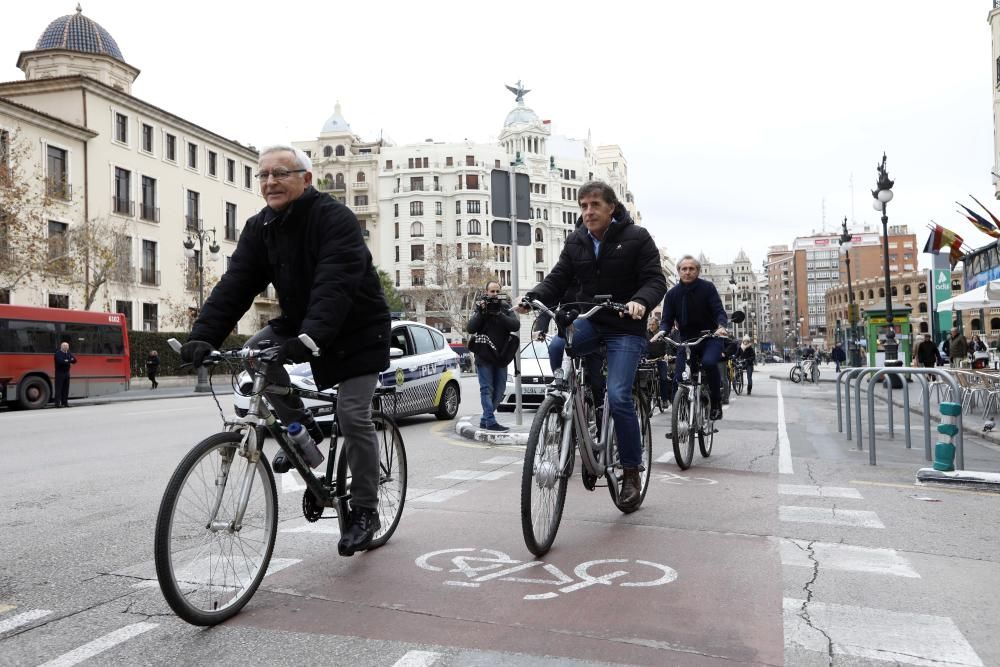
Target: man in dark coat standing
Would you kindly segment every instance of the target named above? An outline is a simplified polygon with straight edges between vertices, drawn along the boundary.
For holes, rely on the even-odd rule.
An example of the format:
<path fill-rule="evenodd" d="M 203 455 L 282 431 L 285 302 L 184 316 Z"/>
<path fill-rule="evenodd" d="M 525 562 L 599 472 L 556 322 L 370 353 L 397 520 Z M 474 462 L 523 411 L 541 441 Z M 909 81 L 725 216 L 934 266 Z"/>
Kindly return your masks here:
<path fill-rule="evenodd" d="M 489 431 L 506 432 L 509 428 L 498 423 L 495 417 L 496 408 L 503 398 L 507 377 L 507 366 L 517 352 L 519 345 L 518 337 L 510 335 L 519 329 L 519 320 L 512 311 L 509 302 L 501 298 L 501 285 L 496 281 L 491 281 L 487 284 L 485 297 L 477 300 L 474 314 L 469 319 L 467 330 L 472 336 L 469 343 L 474 345 L 477 373 L 480 387 L 482 412 L 480 427 Z"/>
<path fill-rule="evenodd" d="M 254 297 L 272 283 L 278 295 L 281 314 L 247 342 L 250 347 L 265 339 L 281 347 L 281 358 L 288 362 L 311 362 L 314 380 L 321 389 L 338 384 L 337 423 L 345 438 L 345 453 L 352 476 L 350 525 L 337 546 L 341 556 L 368 549 L 374 533 L 380 528 L 378 513 L 379 451 L 370 411 L 378 374 L 389 366 L 390 311 L 356 217 L 345 205 L 312 187 L 311 160 L 301 150 L 283 145 L 265 149 L 260 155 L 258 179 L 267 206 L 246 222 L 228 269 L 205 303 L 181 353 L 183 360 L 198 366 L 223 340 L 253 303 Z M 298 397 L 269 396 L 284 424 L 301 422 L 316 443 L 324 436 Z M 281 362 L 270 365 L 269 379 L 279 385 L 291 384 Z M 282 452 L 272 462 L 276 471 L 285 472 L 291 466 Z M 317 358 L 297 336 L 305 333 L 321 350 Z"/>
<path fill-rule="evenodd" d="M 681 281 L 667 293 L 664 302 L 660 329 L 669 334 L 675 323 L 683 340 L 700 337 L 702 331 L 711 330 L 719 337 L 727 334 L 728 318 L 715 285 L 711 282 L 700 278 L 701 263 L 691 255 L 685 255 L 676 266 Z M 700 343 L 694 350 L 701 354 L 702 367 L 708 380 L 711 408 L 711 420 L 722 419 L 721 375 L 719 365 L 725 343 L 719 338 L 708 338 Z M 680 386 L 687 360 L 687 349 L 679 346 L 675 368 L 675 380 Z"/>
<path fill-rule="evenodd" d="M 579 302 L 593 301 L 595 295 L 611 295 L 612 301 L 625 303 L 627 313 L 617 314 L 609 310 L 601 310 L 593 318 L 574 322 L 574 354 L 586 355 L 598 350 L 601 340 L 605 342 L 608 364 L 607 387 L 608 399 L 618 443 L 623 474 L 620 502 L 629 511 L 636 509 L 642 498 L 640 471 L 642 455 L 639 425 L 632 399 L 632 388 L 639 360 L 647 348 L 645 317 L 663 296 L 666 286 L 658 249 L 648 231 L 634 223 L 612 188 L 604 182 L 590 181 L 577 191 L 583 224 L 568 236 L 555 268 L 525 297 L 541 301 L 551 307 L 571 288 L 576 288 Z M 555 351 L 550 345 L 550 358 L 557 382 L 561 380 L 562 350 Z M 520 306 L 519 312 L 527 312 L 527 307 Z"/>
<path fill-rule="evenodd" d="M 68 342 L 62 342 L 59 350 L 56 351 L 54 356 L 55 368 L 55 402 L 57 408 L 68 407 L 68 400 L 70 380 L 70 373 L 71 365 L 77 363 L 75 356 L 70 351 L 70 347 Z"/>
<path fill-rule="evenodd" d="M 846 354 L 840 343 L 836 343 L 830 354 L 831 359 L 835 362 L 835 372 L 839 373 L 841 369 L 841 364 L 846 361 Z"/>

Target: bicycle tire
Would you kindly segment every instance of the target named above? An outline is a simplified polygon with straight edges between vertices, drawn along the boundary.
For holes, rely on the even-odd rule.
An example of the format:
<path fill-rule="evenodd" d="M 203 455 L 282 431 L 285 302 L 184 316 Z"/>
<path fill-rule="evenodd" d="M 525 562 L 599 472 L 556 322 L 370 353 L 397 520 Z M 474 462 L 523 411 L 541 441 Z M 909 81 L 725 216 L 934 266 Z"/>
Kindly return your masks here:
<path fill-rule="evenodd" d="M 182 459 L 169 480 L 158 511 L 154 535 L 154 562 L 160 588 L 169 606 L 180 618 L 194 625 L 209 626 L 223 622 L 239 612 L 255 593 L 267 571 L 277 532 L 277 495 L 273 474 L 265 457 L 260 456 L 254 465 L 236 453 L 244 434 L 237 432 L 222 432 L 202 440 Z M 236 509 L 240 487 L 247 471 L 253 475 L 250 497 L 240 530 L 220 529 L 220 523 L 232 519 Z M 208 526 L 211 504 L 219 500 L 214 530 Z M 263 499 L 255 503 L 255 490 L 263 491 Z M 227 458 L 232 465 L 224 476 L 222 471 Z M 200 482 L 201 491 L 194 489 Z"/>
<path fill-rule="evenodd" d="M 671 413 L 672 441 L 675 462 L 683 471 L 690 467 L 693 456 L 694 443 L 691 422 L 692 413 L 688 386 L 679 386 L 676 391 Z"/>
<path fill-rule="evenodd" d="M 380 525 L 367 549 L 369 551 L 382 546 L 388 541 L 396 529 L 400 520 L 405 502 L 407 482 L 407 462 L 404 443 L 400 432 L 394 421 L 382 412 L 373 410 L 372 419 L 378 444 L 380 476 L 378 490 L 378 510 Z M 339 455 L 336 474 L 337 488 L 345 488 L 349 494 L 352 479 L 344 450 Z"/>
<path fill-rule="evenodd" d="M 789 373 L 789 378 L 792 382 L 797 384 L 802 382 L 803 378 L 803 373 L 801 368 L 797 367 L 793 367 Z"/>
<path fill-rule="evenodd" d="M 612 464 L 606 472 L 609 492 L 616 507 L 624 513 L 631 513 L 639 509 L 645 497 L 651 472 L 652 456 L 652 438 L 649 415 L 641 396 L 634 395 L 633 399 L 640 427 L 641 464 L 640 471 L 640 496 L 638 502 L 633 506 L 623 505 L 620 501 L 620 492 L 623 479 L 623 471 L 620 463 L 616 437 L 613 427 L 609 444 L 610 460 Z"/>
<path fill-rule="evenodd" d="M 742 371 L 737 370 L 734 374 L 733 381 L 733 389 L 737 395 L 741 395 L 743 388 L 743 375 Z"/>
<path fill-rule="evenodd" d="M 568 477 L 572 470 L 572 455 L 567 470 L 559 471 L 559 449 L 561 444 L 564 426 L 562 418 L 563 398 L 552 395 L 546 397 L 538 409 L 532 423 L 526 447 L 522 472 L 520 506 L 522 531 L 526 547 L 535 556 L 543 556 L 552 546 L 561 521 L 565 500 Z"/>
<path fill-rule="evenodd" d="M 820 370 L 817 364 L 813 363 L 811 366 L 810 373 L 811 382 L 815 384 L 819 382 L 818 381 L 820 376 Z"/>
<path fill-rule="evenodd" d="M 711 413 L 711 405 L 710 398 L 707 391 L 703 391 L 701 397 L 699 408 L 703 411 L 702 426 L 698 431 L 698 443 L 700 452 L 702 457 L 706 458 L 710 456 L 713 448 L 715 427 L 714 422 L 710 417 Z"/>

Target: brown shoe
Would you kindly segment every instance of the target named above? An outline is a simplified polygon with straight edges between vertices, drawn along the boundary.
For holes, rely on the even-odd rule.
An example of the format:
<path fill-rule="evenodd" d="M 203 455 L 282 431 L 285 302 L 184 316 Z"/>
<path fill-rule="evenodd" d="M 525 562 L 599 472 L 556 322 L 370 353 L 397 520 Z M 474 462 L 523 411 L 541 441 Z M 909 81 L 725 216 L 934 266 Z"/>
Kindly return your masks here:
<path fill-rule="evenodd" d="M 640 471 L 638 467 L 627 467 L 623 469 L 623 479 L 620 498 L 620 505 L 631 510 L 637 508 L 641 497 L 641 486 Z"/>

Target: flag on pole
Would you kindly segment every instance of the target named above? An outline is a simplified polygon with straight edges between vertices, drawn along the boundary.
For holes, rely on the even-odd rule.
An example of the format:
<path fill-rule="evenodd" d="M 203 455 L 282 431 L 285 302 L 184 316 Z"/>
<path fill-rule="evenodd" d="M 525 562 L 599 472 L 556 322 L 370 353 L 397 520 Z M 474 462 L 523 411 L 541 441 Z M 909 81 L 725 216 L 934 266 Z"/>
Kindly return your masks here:
<path fill-rule="evenodd" d="M 984 210 L 989 214 L 993 222 L 997 228 L 1000 228 L 1000 220 L 984 205 L 977 199 L 970 194 L 970 198 L 974 201 Z"/>
<path fill-rule="evenodd" d="M 924 247 L 923 252 L 927 253 L 938 254 L 941 249 L 946 246 L 950 249 L 949 256 L 952 270 L 963 255 L 961 248 L 963 239 L 955 233 L 939 225 L 935 225 Z"/>
<path fill-rule="evenodd" d="M 1000 238 L 1000 231 L 997 226 L 991 222 L 960 203 L 956 202 L 966 213 L 958 212 L 967 219 L 980 231 L 994 238 Z"/>

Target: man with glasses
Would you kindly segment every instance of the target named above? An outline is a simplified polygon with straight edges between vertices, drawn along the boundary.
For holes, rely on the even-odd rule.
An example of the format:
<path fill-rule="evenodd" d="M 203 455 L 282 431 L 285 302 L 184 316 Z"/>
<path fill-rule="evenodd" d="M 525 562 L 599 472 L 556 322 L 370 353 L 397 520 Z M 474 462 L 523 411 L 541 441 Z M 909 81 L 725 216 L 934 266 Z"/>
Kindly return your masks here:
<path fill-rule="evenodd" d="M 345 438 L 345 453 L 353 479 L 350 524 L 338 544 L 339 554 L 347 556 L 367 549 L 380 524 L 378 514 L 379 450 L 370 411 L 378 374 L 389 366 L 390 311 L 356 216 L 337 200 L 312 188 L 311 160 L 300 149 L 276 145 L 261 152 L 257 177 L 266 206 L 246 222 L 227 270 L 206 301 L 180 354 L 184 361 L 199 367 L 213 348 L 218 347 L 261 292 L 271 283 L 277 292 L 281 313 L 246 343 L 249 348 L 264 340 L 281 347 L 281 358 L 287 362 L 310 362 L 318 388 L 338 385 L 337 422 Z M 301 422 L 317 445 L 324 435 L 298 397 L 268 395 L 283 423 Z M 291 382 L 281 362 L 270 365 L 269 381 L 286 386 Z M 286 472 L 291 464 L 280 450 L 272 462 L 275 472 Z M 321 349 L 316 358 L 298 336 L 306 333 Z"/>

